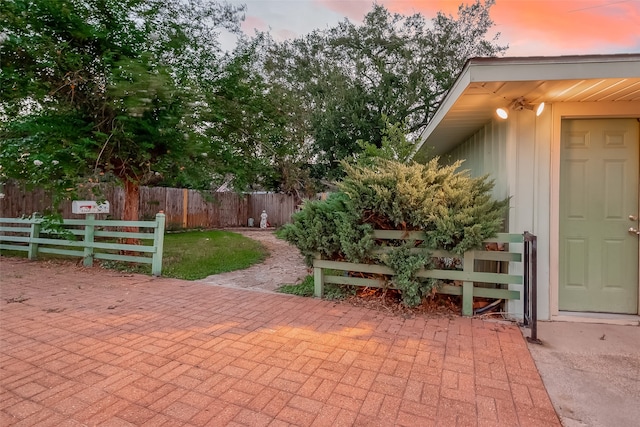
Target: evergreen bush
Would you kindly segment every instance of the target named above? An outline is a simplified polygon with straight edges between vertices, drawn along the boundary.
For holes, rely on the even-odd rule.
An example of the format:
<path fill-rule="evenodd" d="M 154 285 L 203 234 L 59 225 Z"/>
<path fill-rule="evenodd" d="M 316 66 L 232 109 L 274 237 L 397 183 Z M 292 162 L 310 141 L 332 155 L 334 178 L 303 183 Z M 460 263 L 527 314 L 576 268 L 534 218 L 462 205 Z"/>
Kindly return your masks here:
<path fill-rule="evenodd" d="M 324 259 L 370 263 L 384 263 L 396 272 L 392 282 L 402 293 L 404 303 L 410 306 L 418 305 L 424 297 L 433 291 L 434 281 L 420 280 L 414 274 L 421 268 L 432 268 L 431 250 L 442 249 L 458 254 L 480 246 L 483 241 L 500 231 L 508 206 L 508 199 L 497 201 L 491 198 L 492 181 L 486 176 L 474 178 L 466 171 L 459 171 L 461 161 L 447 166 L 439 166 L 437 157 L 426 164 L 406 163 L 382 159 L 367 165 L 343 164 L 347 175 L 338 185 L 339 191 L 330 195 L 326 201 L 313 201 L 305 203 L 302 210 L 293 216 L 293 222 L 283 227 L 282 236 L 300 249 L 309 266 L 315 254 L 320 253 Z M 382 256 L 370 254 L 375 244 L 373 229 L 422 230 L 426 236 L 424 241 L 413 242 L 385 240 L 385 244 L 393 248 Z"/>

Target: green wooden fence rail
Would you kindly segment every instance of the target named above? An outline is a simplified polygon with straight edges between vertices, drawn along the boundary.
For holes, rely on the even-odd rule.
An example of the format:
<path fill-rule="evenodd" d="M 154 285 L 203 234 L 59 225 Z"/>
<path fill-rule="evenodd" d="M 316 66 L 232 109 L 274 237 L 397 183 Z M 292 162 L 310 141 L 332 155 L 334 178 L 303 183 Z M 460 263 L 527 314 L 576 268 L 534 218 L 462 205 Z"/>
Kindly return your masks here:
<path fill-rule="evenodd" d="M 520 291 L 497 288 L 490 288 L 477 285 L 489 283 L 499 285 L 515 284 L 520 285 L 525 285 L 524 274 L 508 274 L 509 268 L 505 268 L 506 273 L 499 272 L 495 273 L 476 271 L 476 260 L 493 261 L 500 261 L 504 267 L 511 263 L 523 263 L 523 252 L 513 250 L 513 245 L 508 245 L 508 250 L 503 251 L 479 250 L 481 249 L 467 251 L 462 256 L 439 250 L 433 253 L 434 257 L 442 257 L 458 259 L 462 260 L 463 270 L 422 269 L 415 275 L 419 277 L 461 282 L 461 286 L 446 284 L 438 288 L 439 293 L 462 296 L 462 314 L 466 316 L 473 316 L 473 297 L 482 297 L 498 299 L 521 299 Z M 325 283 L 352 285 L 366 287 L 383 287 L 394 288 L 388 280 L 394 273 L 392 269 L 384 265 L 355 263 L 336 261 L 324 260 L 318 255 L 313 263 L 314 271 L 314 293 L 316 297 L 322 297 Z M 419 231 L 409 232 L 397 230 L 374 230 L 375 239 L 412 240 L 424 240 L 424 233 Z M 487 239 L 484 243 L 513 244 L 525 244 L 525 235 L 500 233 L 495 238 Z M 365 278 L 340 275 L 329 275 L 326 270 L 335 270 L 354 273 L 367 273 L 381 275 L 380 279 Z M 373 252 L 380 253 L 388 249 L 380 247 Z"/>
<path fill-rule="evenodd" d="M 152 275 L 161 276 L 165 223 L 165 213 L 158 213 L 153 221 L 96 220 L 94 214 L 87 214 L 85 219 L 64 219 L 62 225 L 64 231 L 46 230 L 43 225 L 43 219 L 35 217 L 25 219 L 9 218 L 0 218 L 0 250 L 26 251 L 30 260 L 37 259 L 38 253 L 46 253 L 82 257 L 84 266 L 92 266 L 94 259 L 110 260 L 151 264 Z M 113 239 L 117 240 L 134 239 L 142 244 L 113 243 Z M 145 229 L 138 232 L 118 231 L 119 228 Z M 67 239 L 68 233 L 75 235 L 77 240 Z"/>

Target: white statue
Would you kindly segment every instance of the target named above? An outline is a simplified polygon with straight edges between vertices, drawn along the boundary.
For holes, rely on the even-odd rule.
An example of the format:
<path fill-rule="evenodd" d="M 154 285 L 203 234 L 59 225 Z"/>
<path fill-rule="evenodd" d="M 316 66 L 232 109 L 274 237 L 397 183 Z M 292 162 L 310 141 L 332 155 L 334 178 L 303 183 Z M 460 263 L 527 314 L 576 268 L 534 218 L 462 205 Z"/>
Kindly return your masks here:
<path fill-rule="evenodd" d="M 267 218 L 268 216 L 265 210 L 263 210 L 260 216 L 261 220 L 260 221 L 260 228 L 267 228 Z"/>

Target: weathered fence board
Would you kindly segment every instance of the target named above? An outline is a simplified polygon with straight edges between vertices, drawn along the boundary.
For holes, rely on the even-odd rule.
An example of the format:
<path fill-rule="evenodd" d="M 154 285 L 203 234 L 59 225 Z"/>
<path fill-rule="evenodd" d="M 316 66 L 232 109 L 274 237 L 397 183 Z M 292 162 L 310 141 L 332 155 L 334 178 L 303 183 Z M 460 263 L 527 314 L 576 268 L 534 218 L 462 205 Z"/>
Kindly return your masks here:
<path fill-rule="evenodd" d="M 164 199 L 165 213 L 167 217 L 167 229 L 187 228 L 183 227 L 184 219 L 184 192 L 182 189 L 174 188 L 157 188 L 155 192 L 159 193 L 162 189 L 165 196 L 155 195 L 159 199 Z M 142 206 L 148 201 L 140 200 Z"/>
<path fill-rule="evenodd" d="M 522 299 L 519 290 L 503 289 L 501 285 L 525 285 L 525 296 L 529 291 L 528 275 L 531 273 L 525 268 L 524 274 L 509 274 L 507 264 L 529 262 L 524 255 L 514 246 L 505 251 L 470 250 L 461 255 L 452 254 L 441 250 L 433 252 L 434 257 L 456 258 L 461 261 L 462 269 L 422 269 L 416 273 L 416 277 L 437 279 L 460 283 L 461 286 L 446 284 L 439 288 L 437 292 L 462 296 L 462 314 L 468 316 L 473 315 L 473 297 L 483 297 L 501 299 Z M 386 265 L 324 260 L 319 256 L 313 261 L 314 272 L 315 296 L 322 297 L 325 283 L 342 284 L 369 287 L 385 287 L 394 288 L 390 278 L 396 273 Z M 374 237 L 379 240 L 424 240 L 424 233 L 419 231 L 409 232 L 394 230 L 374 230 Z M 487 239 L 489 243 L 512 244 L 525 244 L 524 248 L 528 247 L 530 234 L 526 233 L 524 235 L 499 233 L 495 238 Z M 480 269 L 477 262 L 486 260 L 499 261 L 505 264 L 506 271 L 487 272 Z M 348 273 L 362 273 L 378 275 L 372 278 L 351 277 L 342 273 L 329 273 L 333 270 Z M 381 246 L 373 250 L 374 254 L 388 251 L 389 247 Z M 483 285 L 489 283 L 497 288 L 489 288 Z"/>
<path fill-rule="evenodd" d="M 115 260 L 151 264 L 152 275 L 161 275 L 165 222 L 165 214 L 158 213 L 152 221 L 95 220 L 95 214 L 86 214 L 86 219 L 63 219 L 62 227 L 74 236 L 73 240 L 56 230 L 46 230 L 42 225 L 42 219 L 35 217 L 26 219 L 8 218 L 0 218 L 0 224 L 9 224 L 0 226 L 0 250 L 19 251 L 26 251 L 29 259 L 36 259 L 39 253 L 47 253 L 81 257 L 85 266 L 92 266 L 94 259 Z M 117 237 L 139 239 L 141 244 L 114 243 L 112 238 L 104 241 L 104 237 L 110 238 Z M 140 227 L 150 231 L 131 233 L 113 230 L 118 227 Z M 79 225 L 83 229 L 76 229 Z M 112 230 L 103 230 L 108 227 Z"/>
<path fill-rule="evenodd" d="M 152 219 L 158 211 L 163 211 L 166 217 L 167 229 L 245 227 L 250 217 L 254 219 L 254 225 L 258 227 L 261 211 L 266 209 L 270 225 L 276 227 L 291 222 L 291 216 L 296 210 L 297 202 L 294 196 L 275 193 L 253 193 L 241 194 L 229 192 L 221 193 L 162 187 L 144 187 L 140 187 L 139 219 Z M 5 218 L 28 216 L 36 212 L 43 212 L 51 207 L 51 197 L 42 190 L 26 191 L 17 184 L 5 184 L 2 190 L 5 196 L 0 201 L 0 216 Z M 124 208 L 124 190 L 117 186 L 102 186 L 102 198 L 110 202 L 110 218 L 121 219 Z M 63 217 L 81 219 L 83 215 L 72 214 L 70 201 L 63 203 L 57 210 Z"/>
<path fill-rule="evenodd" d="M 263 210 L 267 210 L 268 220 L 271 226 L 277 227 L 289 222 L 292 214 L 296 209 L 296 202 L 294 198 L 286 194 L 272 193 L 264 194 L 252 194 L 250 198 L 250 205 L 249 214 L 254 220 L 259 221 L 260 215 Z"/>

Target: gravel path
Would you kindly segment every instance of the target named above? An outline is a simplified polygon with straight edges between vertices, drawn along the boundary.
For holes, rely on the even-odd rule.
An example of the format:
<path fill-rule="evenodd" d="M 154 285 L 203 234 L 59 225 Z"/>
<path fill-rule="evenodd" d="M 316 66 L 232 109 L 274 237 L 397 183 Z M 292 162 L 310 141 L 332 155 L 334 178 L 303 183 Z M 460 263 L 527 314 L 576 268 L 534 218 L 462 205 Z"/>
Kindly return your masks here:
<path fill-rule="evenodd" d="M 198 281 L 206 284 L 236 288 L 250 289 L 264 291 L 273 291 L 283 284 L 296 284 L 301 282 L 310 272 L 306 266 L 298 249 L 287 242 L 276 237 L 273 230 L 249 229 L 231 229 L 227 230 L 246 236 L 263 244 L 270 254 L 263 263 L 256 264 L 246 269 L 209 276 Z"/>

